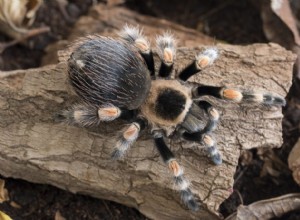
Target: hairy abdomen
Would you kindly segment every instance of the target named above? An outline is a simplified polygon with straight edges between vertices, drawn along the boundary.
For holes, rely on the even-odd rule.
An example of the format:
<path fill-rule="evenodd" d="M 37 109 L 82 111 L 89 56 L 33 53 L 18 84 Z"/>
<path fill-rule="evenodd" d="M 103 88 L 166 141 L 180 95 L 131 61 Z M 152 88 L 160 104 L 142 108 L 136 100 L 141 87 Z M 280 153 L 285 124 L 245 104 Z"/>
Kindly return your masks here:
<path fill-rule="evenodd" d="M 68 60 L 68 72 L 71 84 L 78 95 L 86 102 L 99 106 L 103 104 L 110 103 L 120 108 L 135 109 L 139 107 L 147 97 L 151 82 L 148 71 L 141 57 L 134 47 L 118 40 L 96 36 L 90 36 L 89 40 L 83 39 L 77 43 L 79 45 Z"/>

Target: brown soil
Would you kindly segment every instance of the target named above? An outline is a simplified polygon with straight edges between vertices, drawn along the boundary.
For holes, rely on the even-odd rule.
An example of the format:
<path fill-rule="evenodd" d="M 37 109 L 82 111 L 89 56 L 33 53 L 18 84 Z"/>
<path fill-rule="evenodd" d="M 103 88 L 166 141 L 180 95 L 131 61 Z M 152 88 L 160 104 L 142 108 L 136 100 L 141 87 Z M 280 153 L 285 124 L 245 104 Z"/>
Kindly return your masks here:
<path fill-rule="evenodd" d="M 260 19 L 258 10 L 248 1 L 228 1 L 216 0 L 206 1 L 188 0 L 183 8 L 181 0 L 174 0 L 171 6 L 167 0 L 150 0 L 146 1 L 128 0 L 125 6 L 145 14 L 168 19 L 203 32 L 220 40 L 235 44 L 250 44 L 256 42 L 267 42 L 262 30 L 262 23 Z M 55 214 L 58 210 L 67 219 L 147 219 L 135 210 L 118 204 L 81 195 L 75 195 L 48 185 L 41 185 L 8 178 L 6 184 L 11 200 L 22 207 L 17 209 L 14 204 L 6 203 L 0 204 L 0 209 L 15 219 L 54 219 Z M 17 45 L 5 50 L 0 58 L 0 70 L 22 69 L 40 66 L 41 58 L 47 45 L 57 40 L 66 38 L 72 25 L 80 15 L 84 14 L 92 4 L 92 0 L 70 0 L 68 6 L 66 7 L 69 17 L 64 16 L 56 1 L 45 1 L 45 5 L 40 9 L 34 27 L 47 26 L 51 27 L 52 32 L 32 38 L 25 45 Z M 290 172 L 283 171 L 276 177 L 270 175 L 260 176 L 264 162 L 256 150 L 251 150 L 253 158 L 247 165 L 240 164 L 237 169 L 233 194 L 220 206 L 220 211 L 225 217 L 234 212 L 239 204 L 246 205 L 262 199 L 266 199 L 294 192 L 299 192 L 300 188 L 293 180 Z M 273 151 L 286 164 L 288 154 L 299 137 L 300 107 L 300 96 L 300 81 L 295 79 L 288 97 L 288 104 L 284 111 L 283 129 L 284 141 L 282 148 Z M 285 219 L 297 219 L 300 213 L 286 214 Z M 9 41 L 4 35 L 0 35 L 0 42 Z"/>

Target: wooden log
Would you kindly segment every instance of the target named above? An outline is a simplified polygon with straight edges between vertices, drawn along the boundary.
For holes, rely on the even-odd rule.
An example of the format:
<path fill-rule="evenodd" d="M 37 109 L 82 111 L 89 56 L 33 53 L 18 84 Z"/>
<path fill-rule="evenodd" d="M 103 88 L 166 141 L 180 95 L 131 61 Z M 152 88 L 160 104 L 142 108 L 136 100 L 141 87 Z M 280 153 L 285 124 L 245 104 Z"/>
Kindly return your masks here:
<path fill-rule="evenodd" d="M 98 128 L 86 129 L 55 123 L 52 117 L 55 113 L 70 106 L 77 99 L 67 82 L 66 63 L 69 51 L 60 52 L 60 63 L 35 69 L 0 72 L 0 138 L 0 174 L 9 177 L 20 178 L 33 182 L 50 184 L 74 192 L 115 201 L 136 208 L 151 219 L 217 219 L 219 205 L 229 196 L 232 191 L 234 174 L 241 149 L 264 147 L 279 147 L 282 143 L 281 108 L 245 104 L 241 105 L 210 99 L 221 113 L 221 121 L 214 135 L 224 159 L 223 165 L 217 166 L 212 164 L 204 151 L 198 149 L 196 144 L 172 139 L 169 143 L 179 162 L 185 169 L 186 176 L 190 179 L 193 191 L 198 198 L 203 201 L 203 209 L 198 212 L 191 212 L 182 205 L 179 194 L 173 190 L 172 176 L 156 151 L 148 131 L 144 132 L 122 161 L 112 161 L 110 157 L 119 131 L 124 125 L 121 121 L 112 123 L 103 123 Z M 193 77 L 191 81 L 203 84 L 231 86 L 266 90 L 285 96 L 291 86 L 292 68 L 295 57 L 292 53 L 275 44 L 256 44 L 248 46 L 216 45 L 222 54 L 213 66 L 207 68 L 204 72 Z M 178 73 L 203 47 L 185 48 L 179 48 L 175 69 Z M 97 5 L 85 19 L 92 16 L 90 27 L 103 15 L 103 5 Z M 126 11 L 126 18 L 132 13 L 133 17 L 139 15 L 121 8 L 116 8 L 117 12 Z M 163 21 L 157 19 L 157 26 Z"/>

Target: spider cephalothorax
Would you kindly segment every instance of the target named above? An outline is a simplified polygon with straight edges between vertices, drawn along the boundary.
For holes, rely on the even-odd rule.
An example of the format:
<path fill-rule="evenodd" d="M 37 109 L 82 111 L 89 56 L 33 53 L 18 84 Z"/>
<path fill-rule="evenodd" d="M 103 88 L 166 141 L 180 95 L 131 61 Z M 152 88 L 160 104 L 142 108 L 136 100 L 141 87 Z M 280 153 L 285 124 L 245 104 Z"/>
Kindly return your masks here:
<path fill-rule="evenodd" d="M 197 55 L 193 61 L 174 78 L 172 74 L 174 61 L 176 56 L 176 42 L 170 33 L 157 37 L 157 48 L 161 62 L 157 75 L 155 71 L 153 55 L 148 41 L 138 28 L 126 26 L 120 33 L 120 38 L 116 39 L 94 35 L 78 40 L 73 46 L 73 52 L 68 61 L 68 71 L 70 82 L 76 92 L 81 99 L 81 103 L 74 106 L 70 109 L 60 113 L 60 117 L 72 124 L 83 126 L 98 126 L 101 121 L 109 121 L 119 118 L 127 120 L 131 123 L 120 136 L 112 153 L 114 160 L 122 157 L 138 137 L 141 130 L 148 126 L 154 139 L 155 144 L 164 161 L 174 174 L 174 181 L 181 194 L 182 200 L 187 207 L 193 210 L 197 210 L 199 206 L 190 189 L 189 182 L 183 175 L 183 171 L 163 139 L 176 132 L 183 138 L 204 145 L 216 166 L 222 163 L 221 156 L 210 133 L 215 129 L 219 118 L 219 113 L 210 103 L 200 98 L 207 95 L 237 102 L 253 102 L 271 105 L 284 105 L 286 101 L 282 97 L 268 93 L 250 92 L 246 90 L 239 90 L 223 87 L 192 84 L 188 83 L 187 79 L 213 63 L 218 56 L 218 51 L 214 48 L 209 48 Z"/>

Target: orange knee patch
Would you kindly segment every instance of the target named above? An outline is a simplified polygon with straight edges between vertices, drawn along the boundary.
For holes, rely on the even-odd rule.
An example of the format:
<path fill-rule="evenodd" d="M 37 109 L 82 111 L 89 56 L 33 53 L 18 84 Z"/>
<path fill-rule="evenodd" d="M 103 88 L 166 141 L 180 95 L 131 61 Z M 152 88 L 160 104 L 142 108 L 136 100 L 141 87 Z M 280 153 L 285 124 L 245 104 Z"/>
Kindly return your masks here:
<path fill-rule="evenodd" d="M 101 115 L 103 117 L 115 117 L 119 116 L 120 112 L 118 108 L 112 107 L 108 107 L 104 108 L 100 108 L 98 111 L 99 116 L 101 119 Z"/>
<path fill-rule="evenodd" d="M 209 111 L 209 113 L 214 120 L 218 120 L 219 118 L 219 113 L 215 108 L 211 108 Z"/>
<path fill-rule="evenodd" d="M 145 53 L 149 52 L 150 49 L 149 44 L 145 39 L 141 38 L 140 38 L 136 40 L 135 43 L 136 47 L 143 53 Z"/>
<path fill-rule="evenodd" d="M 223 92 L 223 96 L 226 100 L 227 99 L 235 101 L 241 101 L 243 97 L 241 92 L 237 91 L 238 90 L 228 89 L 224 89 Z"/>
<path fill-rule="evenodd" d="M 172 64 L 173 62 L 174 57 L 173 54 L 172 50 L 170 48 L 166 48 L 164 49 L 163 58 L 165 63 L 168 64 Z"/>
<path fill-rule="evenodd" d="M 136 126 L 138 125 L 133 124 L 132 123 L 124 133 L 123 132 L 123 137 L 127 140 L 131 140 L 136 138 L 138 134 L 139 130 L 140 129 Z"/>
<path fill-rule="evenodd" d="M 210 58 L 206 56 L 201 57 L 198 61 L 197 64 L 200 69 L 202 69 L 209 65 L 210 63 Z"/>
<path fill-rule="evenodd" d="M 209 135 L 205 135 L 203 138 L 203 142 L 208 146 L 213 146 L 214 145 L 214 141 Z"/>
<path fill-rule="evenodd" d="M 169 162 L 169 166 L 170 170 L 174 173 L 175 176 L 178 176 L 180 174 L 181 170 L 180 166 L 177 161 L 173 160 Z"/>

